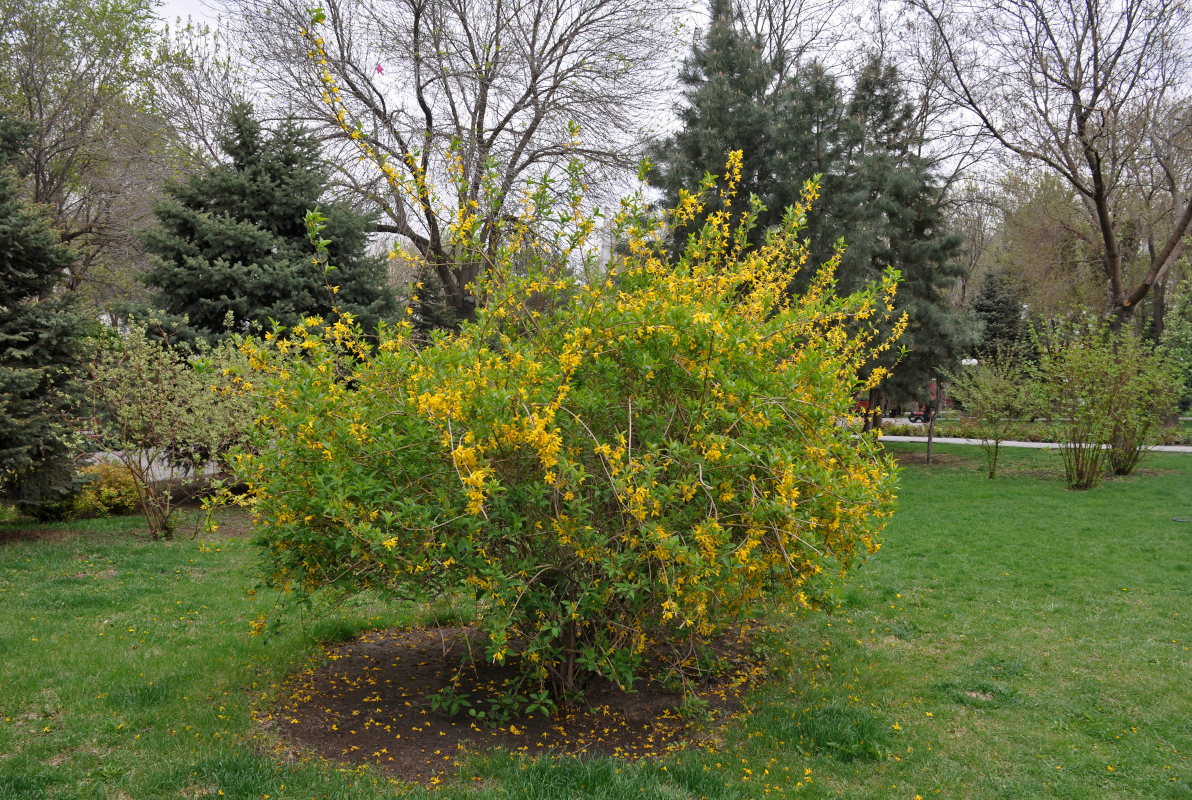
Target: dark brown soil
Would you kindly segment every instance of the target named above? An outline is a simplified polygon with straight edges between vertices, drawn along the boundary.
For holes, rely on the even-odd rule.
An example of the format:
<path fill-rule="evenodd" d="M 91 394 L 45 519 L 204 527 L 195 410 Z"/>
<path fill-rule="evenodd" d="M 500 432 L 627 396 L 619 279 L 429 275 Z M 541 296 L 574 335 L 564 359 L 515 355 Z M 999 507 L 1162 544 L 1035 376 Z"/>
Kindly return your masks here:
<path fill-rule="evenodd" d="M 28 543 L 35 542 L 51 542 L 64 541 L 77 535 L 72 531 L 63 527 L 56 528 L 50 527 L 42 528 L 6 525 L 0 525 L 0 546 L 24 542 Z"/>
<path fill-rule="evenodd" d="M 927 464 L 925 450 L 921 451 L 898 451 L 891 453 L 900 464 L 910 464 L 923 465 Z M 932 465 L 953 465 L 966 462 L 966 458 L 957 455 L 933 453 Z"/>
<path fill-rule="evenodd" d="M 405 780 L 438 784 L 466 752 L 499 747 L 516 753 L 569 755 L 602 754 L 631 759 L 655 756 L 677 749 L 710 743 L 709 725 L 696 724 L 678 712 L 683 698 L 654 681 L 640 681 L 630 693 L 606 683 L 589 690 L 585 707 L 563 709 L 554 716 L 534 715 L 489 728 L 464 713 L 454 717 L 432 709 L 430 698 L 450 682 L 470 647 L 475 648 L 474 635 L 456 627 L 373 631 L 346 643 L 325 647 L 327 664 L 301 673 L 286 688 L 279 706 L 261 720 L 291 740 L 299 750 L 312 751 L 328 759 L 355 763 L 370 762 Z M 739 709 L 742 693 L 763 674 L 763 666 L 746 655 L 746 630 L 736 637 L 719 641 L 713 646 L 719 658 L 732 665 L 712 685 L 696 688 L 714 720 L 726 719 Z M 488 704 L 477 699 L 490 695 L 514 675 L 512 666 L 483 665 L 465 668 L 459 693 L 468 692 L 476 710 L 488 709 Z"/>
<path fill-rule="evenodd" d="M 252 516 L 247 510 L 237 507 L 225 507 L 215 512 L 216 534 L 217 538 L 245 538 L 251 536 L 254 531 Z M 198 503 L 192 508 L 193 513 L 187 521 L 188 525 L 185 531 L 180 530 L 179 535 L 191 536 L 196 535 L 201 538 L 207 535 L 205 524 L 205 513 Z"/>
<path fill-rule="evenodd" d="M 45 527 L 40 527 L 37 523 L 19 519 L 16 523 L 0 524 L 0 546 L 21 542 L 53 542 L 64 541 L 88 535 L 71 526 L 70 522 L 54 523 L 44 523 Z M 206 516 L 200 501 L 190 501 L 177 506 L 173 518 L 178 526 L 175 536 L 179 538 L 208 538 L 205 522 Z M 253 534 L 253 522 L 249 512 L 241 508 L 232 507 L 218 510 L 214 519 L 217 525 L 216 538 L 244 538 Z M 147 528 L 143 527 L 127 531 L 125 535 L 148 537 Z M 142 514 L 138 511 L 130 516 L 143 520 Z"/>

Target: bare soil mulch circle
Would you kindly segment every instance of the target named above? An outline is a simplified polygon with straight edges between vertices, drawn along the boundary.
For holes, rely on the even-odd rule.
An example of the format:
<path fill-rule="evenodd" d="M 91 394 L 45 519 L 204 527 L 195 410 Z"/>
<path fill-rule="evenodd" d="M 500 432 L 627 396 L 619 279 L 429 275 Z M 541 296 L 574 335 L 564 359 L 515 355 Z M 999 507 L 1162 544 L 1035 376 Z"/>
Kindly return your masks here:
<path fill-rule="evenodd" d="M 259 721 L 279 732 L 297 748 L 333 761 L 374 764 L 405 781 L 435 784 L 454 772 L 464 754 L 497 748 L 527 755 L 607 755 L 631 760 L 659 756 L 674 750 L 713 743 L 707 731 L 677 712 L 683 698 L 654 680 L 642 678 L 631 693 L 605 683 L 588 690 L 585 707 L 562 709 L 552 717 L 537 714 L 489 728 L 466 714 L 452 717 L 431 707 L 430 697 L 446 687 L 470 648 L 477 648 L 476 632 L 456 627 L 372 630 L 348 642 L 324 647 L 327 663 L 304 670 L 286 685 L 277 707 L 262 715 Z M 752 628 L 745 627 L 712 643 L 713 650 L 728 667 L 710 684 L 696 689 L 714 719 L 726 720 L 740 709 L 743 692 L 763 677 L 765 667 L 747 651 Z M 512 666 L 482 663 L 464 670 L 464 684 L 458 691 L 471 693 L 473 699 L 489 695 L 515 674 Z M 487 703 L 475 702 L 476 709 L 487 709 Z"/>

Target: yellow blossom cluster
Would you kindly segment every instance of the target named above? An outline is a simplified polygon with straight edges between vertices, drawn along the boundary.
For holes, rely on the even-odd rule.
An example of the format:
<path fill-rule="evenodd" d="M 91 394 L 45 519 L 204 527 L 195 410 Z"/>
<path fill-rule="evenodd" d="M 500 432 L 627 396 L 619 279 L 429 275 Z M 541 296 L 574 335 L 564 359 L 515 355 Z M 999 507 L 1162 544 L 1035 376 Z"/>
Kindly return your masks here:
<path fill-rule="evenodd" d="M 257 456 L 242 462 L 268 552 L 272 581 L 282 586 L 386 589 L 407 594 L 474 594 L 490 658 L 501 660 L 517 641 L 527 684 L 564 699 L 595 673 L 629 684 L 647 650 L 683 650 L 768 597 L 806 604 L 812 585 L 874 553 L 894 496 L 894 470 L 875 439 L 857 428 L 850 414 L 853 395 L 877 379 L 863 370 L 894 343 L 906 321 L 891 319 L 897 274 L 848 297 L 836 296 L 834 274 L 840 255 L 817 269 L 805 294 L 790 296 L 791 275 L 808 266 L 800 232 L 819 190 L 812 182 L 783 224 L 754 249 L 731 213 L 741 159 L 732 155 L 718 207 L 682 254 L 666 252 L 667 228 L 697 219 L 711 185 L 683 197 L 661 220 L 638 198 L 626 199 L 611 220 L 623 255 L 600 265 L 588 240 L 595 223 L 579 203 L 568 204 L 563 225 L 541 225 L 550 208 L 528 191 L 475 292 L 488 303 L 458 334 L 416 347 L 408 324 L 383 331 L 371 346 L 349 323 L 310 320 L 252 355 L 270 392 L 262 410 Z M 453 235 L 472 237 L 472 220 L 459 217 Z"/>

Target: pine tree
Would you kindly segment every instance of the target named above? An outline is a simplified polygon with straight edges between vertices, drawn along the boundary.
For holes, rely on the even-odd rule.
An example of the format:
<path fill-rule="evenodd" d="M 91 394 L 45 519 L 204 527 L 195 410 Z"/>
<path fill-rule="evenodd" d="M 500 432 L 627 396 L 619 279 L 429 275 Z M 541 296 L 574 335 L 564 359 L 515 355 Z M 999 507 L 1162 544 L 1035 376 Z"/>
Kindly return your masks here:
<path fill-rule="evenodd" d="M 867 200 L 868 190 L 856 181 L 850 153 L 853 125 L 848 116 L 848 106 L 837 80 L 818 63 L 804 65 L 779 91 L 773 127 L 776 184 L 772 190 L 776 206 L 761 221 L 765 224 L 777 224 L 785 207 L 798 201 L 804 181 L 818 175 L 820 179 L 821 194 L 808 221 L 806 229 L 810 252 L 809 263 L 814 268 L 832 258 L 842 237 L 848 247 L 845 254 L 844 272 L 851 261 L 865 261 L 858 255 L 866 249 L 854 247 L 854 240 L 863 231 L 856 223 L 857 211 Z M 791 291 L 799 291 L 812 276 L 813 269 L 793 277 Z"/>
<path fill-rule="evenodd" d="M 844 238 L 848 248 L 839 273 L 843 291 L 850 291 L 880 275 L 890 265 L 903 275 L 895 306 L 908 315 L 908 327 L 901 340 L 905 352 L 884 388 L 886 396 L 898 402 L 925 398 L 928 384 L 975 342 L 976 329 L 950 301 L 950 290 L 966 269 L 960 257 L 964 238 L 945 227 L 942 210 L 946 195 L 919 152 L 920 141 L 913 125 L 913 111 L 895 69 L 875 58 L 868 62 L 859 75 L 848 105 L 842 162 L 833 171 L 835 195 L 830 187 L 824 192 L 832 209 L 828 220 Z M 822 259 L 830 255 L 821 236 L 818 256 Z"/>
<path fill-rule="evenodd" d="M 23 510 L 35 512 L 60 500 L 72 484 L 73 472 L 66 416 L 71 407 L 81 325 L 68 296 L 54 295 L 54 288 L 76 260 L 72 251 L 59 242 L 44 210 L 23 200 L 11 163 L 31 131 L 31 127 L 0 115 L 0 498 L 17 503 Z"/>
<path fill-rule="evenodd" d="M 415 341 L 422 343 L 429 342 L 435 331 L 454 331 L 458 329 L 461 319 L 449 302 L 439 277 L 429 265 L 424 265 L 416 275 L 417 280 L 411 286 L 409 307 L 411 311 L 410 319 L 415 333 Z"/>
<path fill-rule="evenodd" d="M 745 162 L 737 202 L 744 209 L 743 198 L 755 193 L 767 207 L 758 217 L 753 241 L 761 240 L 767 228 L 779 223 L 786 207 L 798 200 L 805 180 L 819 174 L 822 191 L 806 227 L 811 268 L 792 276 L 791 293 L 802 290 L 818 265 L 832 258 L 842 238 L 846 248 L 837 276 L 842 291 L 849 292 L 879 277 L 889 265 L 899 270 L 903 278 L 896 303 L 909 315 L 909 326 L 902 340 L 907 350 L 885 391 L 896 400 L 922 397 L 928 382 L 974 342 L 975 329 L 951 303 L 948 294 L 964 267 L 959 257 L 963 238 L 945 228 L 942 215 L 944 193 L 925 159 L 918 155 L 921 143 L 913 123 L 913 110 L 894 68 L 873 58 L 860 73 L 848 98 L 837 80 L 817 63 L 804 64 L 781 86 L 754 41 L 736 27 L 729 0 L 713 0 L 713 23 L 704 41 L 696 46 L 680 77 L 686 87 L 681 129 L 654 152 L 656 180 L 673 206 L 680 188 L 693 186 L 705 172 L 718 173 L 729 151 L 743 149 Z"/>
<path fill-rule="evenodd" d="M 897 307 L 908 314 L 908 327 L 900 342 L 906 349 L 883 392 L 888 400 L 922 399 L 928 383 L 974 342 L 974 326 L 950 303 L 949 292 L 965 268 L 959 257 L 963 238 L 945 227 L 942 212 L 945 197 L 926 160 L 918 155 L 920 142 L 913 124 L 913 111 L 895 69 L 873 58 L 863 67 L 847 99 L 835 78 L 817 64 L 805 65 L 779 93 L 778 115 L 771 130 L 778 142 L 770 149 L 779 155 L 775 173 L 780 176 L 770 194 L 779 206 L 793 203 L 805 178 L 820 174 L 822 193 L 807 225 L 811 265 L 819 265 L 832 257 L 842 238 L 846 248 L 837 275 L 841 291 L 851 292 L 878 278 L 889 265 L 899 270 L 903 280 L 896 299 Z M 812 276 L 809 270 L 793 278 L 791 292 L 798 292 Z M 777 223 L 777 216 L 763 222 Z"/>
<path fill-rule="evenodd" d="M 368 330 L 396 312 L 393 291 L 387 287 L 383 260 L 365 255 L 369 219 L 342 203 L 321 203 L 327 189 L 329 170 L 321 159 L 316 138 L 292 122 L 285 122 L 270 134 L 253 118 L 251 106 L 241 104 L 230 115 L 230 130 L 220 144 L 229 161 L 167 188 L 168 199 L 156 209 L 158 226 L 144 234 L 145 247 L 155 258 L 144 280 L 156 290 L 155 304 L 168 315 L 186 316 L 195 332 L 210 338 L 223 334 L 229 312 L 237 329 L 254 324 L 268 328 L 271 320 L 290 327 L 306 315 L 329 313 L 333 306 L 352 315 Z M 327 261 L 335 268 L 327 274 L 316 261 L 306 226 L 306 212 L 318 207 L 327 220 L 321 236 L 331 241 Z"/>
<path fill-rule="evenodd" d="M 702 42 L 695 45 L 680 74 L 684 99 L 678 113 L 683 128 L 649 153 L 653 164 L 650 180 L 663 190 L 667 208 L 677 205 L 680 190 L 693 190 L 707 173 L 721 178 L 730 151 L 743 151 L 742 171 L 732 207 L 741 212 L 747 211 L 750 195 L 757 195 L 772 213 L 776 207 L 779 217 L 783 209 L 770 194 L 775 185 L 773 170 L 775 141 L 771 131 L 773 107 L 768 91 L 772 76 L 763 56 L 761 44 L 737 28 L 731 0 L 711 0 L 711 24 Z M 707 203 L 705 216 L 719 209 L 715 201 Z M 766 227 L 762 221 L 754 232 L 757 237 Z M 678 231 L 676 236 L 685 238 L 687 231 Z"/>

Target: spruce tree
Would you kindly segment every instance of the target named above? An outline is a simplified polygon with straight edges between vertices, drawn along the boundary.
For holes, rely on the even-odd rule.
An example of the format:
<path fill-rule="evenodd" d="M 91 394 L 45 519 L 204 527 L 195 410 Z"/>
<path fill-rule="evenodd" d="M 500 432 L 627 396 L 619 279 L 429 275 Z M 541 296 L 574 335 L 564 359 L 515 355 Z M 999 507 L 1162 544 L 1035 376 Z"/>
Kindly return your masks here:
<path fill-rule="evenodd" d="M 45 209 L 30 204 L 23 197 L 11 165 L 32 127 L 0 115 L 0 497 L 32 513 L 50 506 L 69 490 L 74 474 L 66 419 L 71 407 L 81 328 L 80 319 L 73 311 L 69 296 L 55 295 L 54 288 L 76 261 L 73 253 L 51 228 Z"/>
<path fill-rule="evenodd" d="M 462 321 L 450 303 L 440 279 L 433 268 L 428 265 L 423 265 L 416 275 L 416 280 L 410 287 L 410 321 L 414 329 L 414 339 L 421 344 L 429 342 L 435 331 L 456 331 Z"/>
<path fill-rule="evenodd" d="M 990 271 L 984 277 L 975 296 L 971 300 L 970 307 L 974 316 L 981 326 L 981 337 L 977 347 L 977 352 L 984 355 L 991 355 L 999 352 L 1010 353 L 1020 349 L 1026 334 L 1026 324 L 1022 317 L 1023 301 L 1002 272 Z"/>
<path fill-rule="evenodd" d="M 857 225 L 857 210 L 867 202 L 869 191 L 855 180 L 855 164 L 850 153 L 853 125 L 848 116 L 848 105 L 837 80 L 818 63 L 803 65 L 778 92 L 773 127 L 776 183 L 771 191 L 775 206 L 760 221 L 770 226 L 779 222 L 785 207 L 798 201 L 805 180 L 819 175 L 821 194 L 808 221 L 806 231 L 809 244 L 811 269 L 793 277 L 791 291 L 799 291 L 811 277 L 814 269 L 833 256 L 842 237 L 847 245 L 843 272 L 848 272 L 850 262 L 865 260 L 859 256 L 865 249 L 852 246 L 861 231 Z"/>
<path fill-rule="evenodd" d="M 268 328 L 271 320 L 289 327 L 311 314 L 328 314 L 333 306 L 354 316 L 367 331 L 396 312 L 393 291 L 387 287 L 384 260 L 366 255 L 369 219 L 342 203 L 322 203 L 328 187 L 329 169 L 322 160 L 315 137 L 292 122 L 285 122 L 270 134 L 254 119 L 250 105 L 240 104 L 230 114 L 230 129 L 220 142 L 228 161 L 167 188 L 167 198 L 156 210 L 158 225 L 144 234 L 144 242 L 154 261 L 144 280 L 157 291 L 153 302 L 168 315 L 186 316 L 194 332 L 212 339 L 223 334 L 229 312 L 238 330 L 253 323 Z M 321 237 L 330 240 L 327 262 L 335 267 L 327 274 L 316 261 L 306 226 L 306 212 L 317 207 L 327 219 Z"/>

